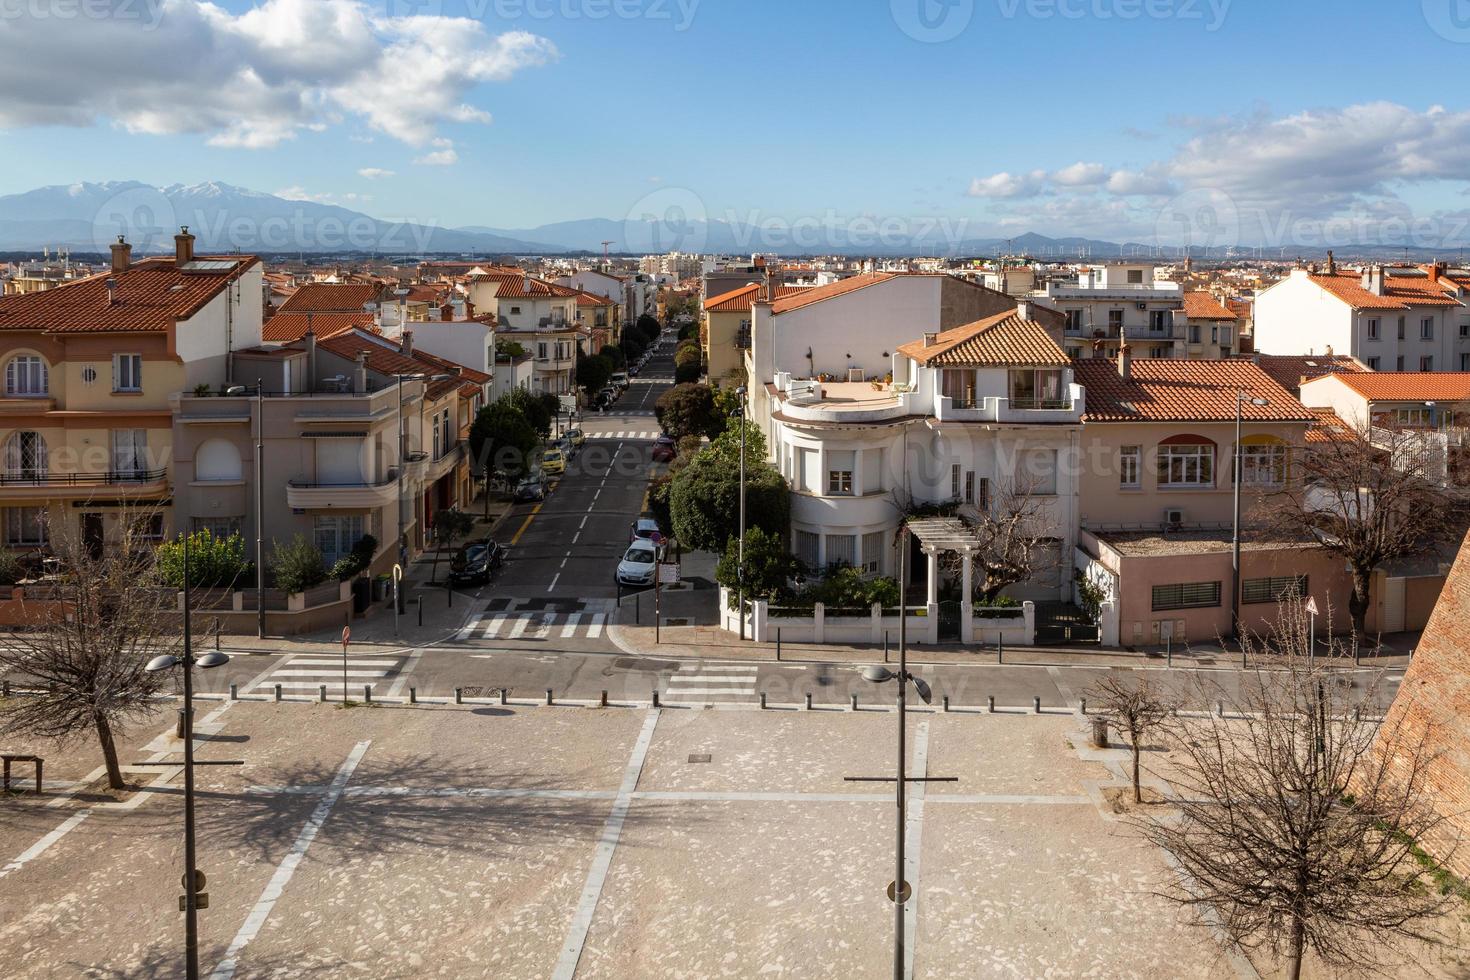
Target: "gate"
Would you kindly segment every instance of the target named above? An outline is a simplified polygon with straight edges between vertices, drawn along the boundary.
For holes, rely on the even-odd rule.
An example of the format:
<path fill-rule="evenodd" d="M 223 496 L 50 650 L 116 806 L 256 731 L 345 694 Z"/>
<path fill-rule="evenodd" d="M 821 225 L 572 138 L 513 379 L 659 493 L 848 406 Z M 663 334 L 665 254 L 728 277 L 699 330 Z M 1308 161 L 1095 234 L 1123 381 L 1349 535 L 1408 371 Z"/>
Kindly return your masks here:
<path fill-rule="evenodd" d="M 1100 627 L 1096 624 L 1089 623 L 1080 608 L 1070 603 L 1037 603 L 1035 641 L 1037 645 L 1095 644 L 1100 643 Z"/>
<path fill-rule="evenodd" d="M 938 603 L 938 642 L 960 641 L 961 637 L 961 604 L 958 600 Z"/>

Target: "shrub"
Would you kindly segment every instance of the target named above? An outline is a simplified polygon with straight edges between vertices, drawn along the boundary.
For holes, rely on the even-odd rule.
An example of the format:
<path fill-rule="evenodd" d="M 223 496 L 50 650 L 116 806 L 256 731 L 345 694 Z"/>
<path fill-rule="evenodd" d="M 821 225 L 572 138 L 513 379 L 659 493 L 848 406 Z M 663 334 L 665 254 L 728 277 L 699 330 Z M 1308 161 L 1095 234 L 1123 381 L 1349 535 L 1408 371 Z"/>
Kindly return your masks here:
<path fill-rule="evenodd" d="M 7 586 L 13 585 L 25 577 L 25 566 L 21 556 L 15 552 L 8 550 L 0 550 L 0 585 Z"/>
<path fill-rule="evenodd" d="M 269 570 L 275 587 L 289 593 L 300 593 L 326 581 L 328 574 L 321 552 L 301 534 L 297 534 L 287 545 L 275 544 L 269 563 Z"/>
<path fill-rule="evenodd" d="M 216 538 L 208 529 L 187 534 L 189 553 L 189 584 L 191 588 L 231 588 L 248 580 L 252 565 L 246 557 L 244 541 L 238 533 L 224 538 Z M 160 578 L 169 588 L 180 589 L 184 588 L 184 544 L 186 536 L 181 534 L 176 540 L 160 544 L 156 551 L 156 562 Z"/>
<path fill-rule="evenodd" d="M 888 607 L 900 605 L 900 591 L 897 582 L 891 578 L 866 579 L 861 571 L 851 566 L 843 566 L 828 573 L 825 578 L 811 584 L 799 593 L 795 601 L 798 605 L 813 605 L 818 601 L 829 607 L 866 608 L 875 603 Z"/>

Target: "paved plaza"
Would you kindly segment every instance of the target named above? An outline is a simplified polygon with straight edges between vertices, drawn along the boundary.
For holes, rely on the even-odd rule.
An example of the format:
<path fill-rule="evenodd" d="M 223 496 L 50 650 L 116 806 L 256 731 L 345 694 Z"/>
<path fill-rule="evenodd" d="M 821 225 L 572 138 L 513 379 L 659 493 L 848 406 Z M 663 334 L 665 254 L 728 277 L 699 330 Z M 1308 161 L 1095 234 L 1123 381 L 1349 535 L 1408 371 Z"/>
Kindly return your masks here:
<path fill-rule="evenodd" d="M 894 812 L 890 784 L 847 782 L 844 777 L 892 774 L 895 715 L 888 710 L 778 710 L 456 704 L 364 706 L 244 700 L 201 703 L 199 759 L 245 763 L 199 769 L 199 865 L 208 875 L 209 908 L 201 913 L 201 964 L 212 977 L 875 977 L 892 976 L 893 911 L 882 893 L 893 876 Z M 1151 891 L 1161 883 L 1162 861 L 1113 816 L 1104 787 L 1117 783 L 1120 754 L 1086 749 L 1080 716 L 1057 713 L 916 712 L 910 719 L 910 774 L 959 778 L 916 786 L 910 808 L 908 879 L 917 886 L 906 915 L 913 977 L 1254 977 Z M 36 744 L 47 757 L 47 793 L 0 800 L 0 952 L 7 977 L 149 977 L 181 974 L 181 778 L 177 767 L 134 768 L 128 778 L 152 784 L 118 802 L 98 789 L 95 747 L 87 741 L 65 750 Z M 170 707 L 126 740 L 124 762 L 177 760 Z"/>

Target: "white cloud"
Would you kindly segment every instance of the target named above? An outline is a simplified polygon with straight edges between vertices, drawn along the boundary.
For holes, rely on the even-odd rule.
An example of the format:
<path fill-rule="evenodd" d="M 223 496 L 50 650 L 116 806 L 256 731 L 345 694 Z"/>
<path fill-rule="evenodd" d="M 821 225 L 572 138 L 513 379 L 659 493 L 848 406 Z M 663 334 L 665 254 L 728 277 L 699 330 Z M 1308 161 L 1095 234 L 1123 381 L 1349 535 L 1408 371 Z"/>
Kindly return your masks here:
<path fill-rule="evenodd" d="M 468 18 L 419 15 L 387 18 L 365 0 L 267 0 L 239 15 L 202 0 L 158 0 L 156 18 L 8 18 L 0 26 L 0 128 L 58 124 L 84 126 L 107 120 L 130 132 L 152 134 L 204 133 L 212 146 L 272 147 L 306 129 L 316 129 L 358 117 L 371 129 L 418 147 L 429 143 L 442 123 L 487 123 L 490 113 L 467 101 L 480 83 L 506 80 L 520 70 L 554 61 L 559 55 L 550 40 L 520 30 L 492 36 L 480 22 Z"/>
<path fill-rule="evenodd" d="M 1107 190 L 1111 193 L 1122 196 L 1137 195 L 1166 195 L 1174 190 L 1167 177 L 1159 173 L 1118 170 L 1107 176 L 1105 183 Z"/>
<path fill-rule="evenodd" d="M 430 144 L 437 149 L 414 160 L 415 164 L 431 166 L 449 166 L 458 162 L 458 156 L 451 140 L 444 138 L 434 138 Z"/>
<path fill-rule="evenodd" d="M 1079 161 L 1052 174 L 1052 180 L 1056 183 L 1063 186 L 1091 186 L 1103 183 L 1108 179 L 1107 169 L 1101 163 L 1089 163 Z"/>
<path fill-rule="evenodd" d="M 1037 170 L 1024 174 L 1012 174 L 1008 172 L 1001 172 L 985 178 L 977 178 L 972 181 L 968 193 L 972 197 L 1013 198 L 1033 196 L 1041 191 L 1045 184 L 1046 176 L 1045 171 Z"/>
<path fill-rule="evenodd" d="M 370 180 L 391 178 L 396 175 L 396 171 L 373 167 L 360 168 L 357 172 L 359 176 Z"/>

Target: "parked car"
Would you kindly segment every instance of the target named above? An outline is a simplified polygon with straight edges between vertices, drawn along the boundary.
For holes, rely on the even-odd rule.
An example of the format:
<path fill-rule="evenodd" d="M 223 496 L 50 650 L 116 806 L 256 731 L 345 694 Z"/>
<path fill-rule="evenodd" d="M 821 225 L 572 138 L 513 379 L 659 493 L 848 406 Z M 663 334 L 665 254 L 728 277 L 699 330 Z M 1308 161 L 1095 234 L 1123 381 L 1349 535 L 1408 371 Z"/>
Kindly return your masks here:
<path fill-rule="evenodd" d="M 576 447 L 567 435 L 563 435 L 555 442 L 555 448 L 562 452 L 564 460 L 571 460 L 576 454 Z"/>
<path fill-rule="evenodd" d="M 638 519 L 630 525 L 630 532 L 632 540 L 651 540 L 655 534 L 661 533 L 657 521 L 651 518 L 644 517 Z"/>
<path fill-rule="evenodd" d="M 542 454 L 540 462 L 542 471 L 549 475 L 555 476 L 564 474 L 566 466 L 566 456 L 560 448 L 547 448 Z"/>
<path fill-rule="evenodd" d="M 630 586 L 649 586 L 653 584 L 656 567 L 657 548 L 650 540 L 638 539 L 631 543 L 617 567 L 616 574 L 617 583 Z"/>
<path fill-rule="evenodd" d="M 611 386 L 625 391 L 630 385 L 630 380 L 627 372 L 616 372 L 611 375 L 609 383 Z"/>
<path fill-rule="evenodd" d="M 651 459 L 656 462 L 670 462 L 677 456 L 677 442 L 667 435 L 661 435 L 655 441 L 651 451 Z"/>
<path fill-rule="evenodd" d="M 462 547 L 451 562 L 449 577 L 452 585 L 467 584 L 488 584 L 492 576 L 503 564 L 505 553 L 504 548 L 492 539 L 488 538 L 481 541 L 471 542 Z"/>
<path fill-rule="evenodd" d="M 567 431 L 566 437 L 574 449 L 581 449 L 584 445 L 586 441 L 585 433 L 579 428 L 572 428 Z"/>
<path fill-rule="evenodd" d="M 616 389 L 609 387 L 605 387 L 599 391 L 594 400 L 594 402 L 598 408 L 608 408 L 617 400 L 619 393 Z"/>
<path fill-rule="evenodd" d="M 517 485 L 514 491 L 513 498 L 515 502 L 540 501 L 545 499 L 545 484 L 539 476 L 530 476 L 521 480 Z"/>

